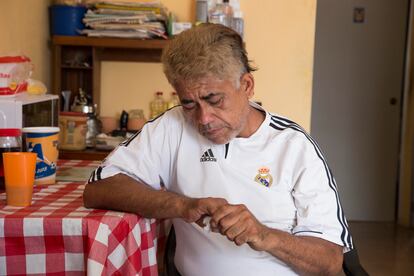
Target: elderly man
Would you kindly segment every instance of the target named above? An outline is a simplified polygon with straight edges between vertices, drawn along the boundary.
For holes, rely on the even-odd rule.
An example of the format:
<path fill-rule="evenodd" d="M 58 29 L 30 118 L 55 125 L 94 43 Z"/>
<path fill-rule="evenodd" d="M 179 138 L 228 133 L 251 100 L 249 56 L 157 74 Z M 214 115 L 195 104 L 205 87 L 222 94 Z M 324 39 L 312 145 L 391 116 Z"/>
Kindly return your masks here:
<path fill-rule="evenodd" d="M 162 59 L 166 76 L 179 95 L 181 106 L 173 108 L 146 124 L 140 132 L 116 148 L 92 175 L 84 193 L 85 207 L 105 208 L 137 213 L 145 217 L 173 219 L 177 240 L 175 263 L 181 275 L 270 275 L 323 274 L 334 275 L 340 270 L 344 251 L 352 249 L 352 241 L 340 203 L 335 181 L 328 166 L 317 145 L 301 127 L 288 119 L 272 114 L 250 101 L 254 93 L 254 80 L 242 39 L 237 33 L 221 25 L 205 24 L 182 33 L 171 41 L 163 53 Z"/>

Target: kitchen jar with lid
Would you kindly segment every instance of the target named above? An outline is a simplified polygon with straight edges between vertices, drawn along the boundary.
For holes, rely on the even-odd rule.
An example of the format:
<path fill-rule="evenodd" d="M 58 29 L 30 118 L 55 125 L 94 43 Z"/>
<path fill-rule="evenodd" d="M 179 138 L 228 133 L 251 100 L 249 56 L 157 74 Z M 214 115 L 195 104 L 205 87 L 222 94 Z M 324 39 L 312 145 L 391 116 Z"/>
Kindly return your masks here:
<path fill-rule="evenodd" d="M 87 120 L 88 119 L 87 114 L 76 112 L 61 112 L 59 115 L 59 125 L 60 129 L 59 142 L 59 148 L 66 150 L 84 150 L 86 147 Z"/>
<path fill-rule="evenodd" d="M 134 109 L 129 112 L 129 116 L 127 126 L 128 131 L 137 131 L 141 129 L 146 122 L 146 119 L 144 115 L 143 110 L 139 109 Z"/>
<path fill-rule="evenodd" d="M 3 158 L 2 153 L 5 152 L 18 152 L 22 151 L 21 133 L 21 129 L 10 128 L 8 129 L 0 129 L 0 189 L 5 189 L 4 180 Z"/>

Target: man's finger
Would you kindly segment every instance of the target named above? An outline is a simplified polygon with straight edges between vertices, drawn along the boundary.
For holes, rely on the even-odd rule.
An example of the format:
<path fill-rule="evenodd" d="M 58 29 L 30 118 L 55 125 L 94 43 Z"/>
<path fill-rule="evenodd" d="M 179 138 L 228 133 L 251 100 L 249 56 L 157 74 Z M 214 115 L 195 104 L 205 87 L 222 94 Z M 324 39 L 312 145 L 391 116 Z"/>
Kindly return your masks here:
<path fill-rule="evenodd" d="M 211 215 L 217 211 L 217 209 L 218 209 L 223 206 L 228 204 L 228 203 L 225 199 L 221 198 L 208 198 L 206 204 L 206 211 Z"/>
<path fill-rule="evenodd" d="M 229 227 L 227 229 L 224 233 L 229 240 L 234 241 L 236 237 L 240 235 L 246 231 L 247 229 L 246 225 L 241 221 L 237 221 L 239 222 L 233 224 Z"/>
<path fill-rule="evenodd" d="M 217 226 L 222 234 L 225 234 L 230 228 L 235 226 L 240 223 L 242 218 L 242 214 L 237 212 L 236 210 L 232 209 L 232 212 L 228 213 L 217 222 Z"/>
<path fill-rule="evenodd" d="M 240 233 L 236 236 L 233 239 L 233 241 L 236 245 L 240 246 L 248 242 L 248 233 L 247 228 L 246 230 Z"/>
<path fill-rule="evenodd" d="M 224 205 L 219 208 L 212 214 L 211 225 L 212 227 L 221 229 L 222 226 L 220 221 L 225 217 L 228 215 L 237 211 L 238 207 L 234 205 Z"/>

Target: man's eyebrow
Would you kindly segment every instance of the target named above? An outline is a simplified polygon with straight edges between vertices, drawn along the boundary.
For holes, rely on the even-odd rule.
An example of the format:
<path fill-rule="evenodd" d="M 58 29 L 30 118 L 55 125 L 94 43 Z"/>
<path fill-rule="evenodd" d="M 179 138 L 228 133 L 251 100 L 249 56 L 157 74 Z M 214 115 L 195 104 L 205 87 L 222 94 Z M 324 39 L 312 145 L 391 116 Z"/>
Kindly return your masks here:
<path fill-rule="evenodd" d="M 212 92 L 207 95 L 200 98 L 203 100 L 208 100 L 212 98 L 213 97 L 221 95 L 223 93 L 216 92 L 218 93 L 214 92 Z"/>

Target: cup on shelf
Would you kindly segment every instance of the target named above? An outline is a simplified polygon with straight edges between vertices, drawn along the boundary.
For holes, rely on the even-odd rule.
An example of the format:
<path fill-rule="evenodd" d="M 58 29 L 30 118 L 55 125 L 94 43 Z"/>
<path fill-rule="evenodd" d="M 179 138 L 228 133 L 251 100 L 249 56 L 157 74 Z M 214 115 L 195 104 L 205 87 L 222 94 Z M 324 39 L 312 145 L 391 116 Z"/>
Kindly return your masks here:
<path fill-rule="evenodd" d="M 33 187 L 35 179 L 36 163 L 37 156 L 36 153 L 28 152 L 6 152 L 2 154 L 3 158 L 4 172 L 6 192 L 6 201 L 7 205 L 22 207 L 29 206 L 32 200 Z"/>

